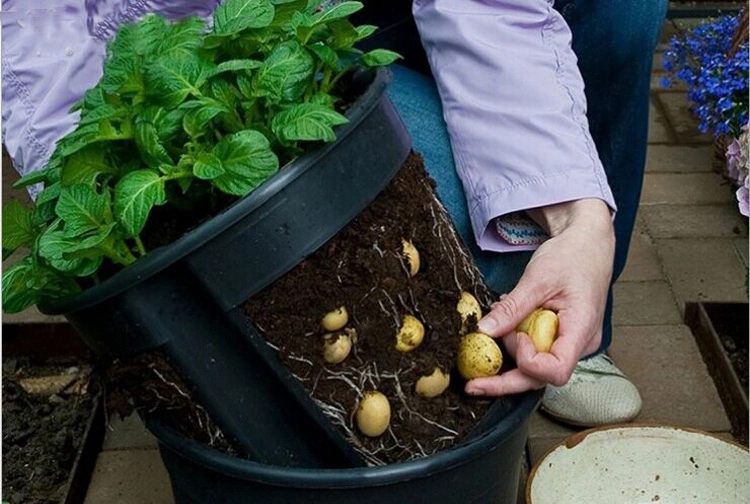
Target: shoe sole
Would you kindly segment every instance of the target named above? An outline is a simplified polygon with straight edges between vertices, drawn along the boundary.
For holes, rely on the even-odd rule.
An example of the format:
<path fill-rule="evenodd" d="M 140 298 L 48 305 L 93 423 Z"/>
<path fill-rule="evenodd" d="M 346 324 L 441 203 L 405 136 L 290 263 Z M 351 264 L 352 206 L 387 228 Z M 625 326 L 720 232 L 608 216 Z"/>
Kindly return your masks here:
<path fill-rule="evenodd" d="M 591 428 L 624 423 L 630 423 L 637 417 L 638 413 L 629 419 L 617 422 L 601 423 L 596 424 L 576 422 L 576 421 L 560 416 L 548 409 L 542 404 L 539 409 L 546 415 L 558 422 L 564 424 L 575 427 L 584 428 Z"/>

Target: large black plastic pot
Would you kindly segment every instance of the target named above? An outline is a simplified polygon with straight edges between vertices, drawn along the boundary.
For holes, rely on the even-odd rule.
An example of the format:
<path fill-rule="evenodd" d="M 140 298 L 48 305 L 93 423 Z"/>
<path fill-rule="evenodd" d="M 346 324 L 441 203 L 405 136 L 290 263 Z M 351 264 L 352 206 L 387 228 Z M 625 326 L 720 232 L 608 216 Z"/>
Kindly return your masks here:
<path fill-rule="evenodd" d="M 418 460 L 372 468 L 326 469 L 289 468 L 259 464 L 227 455 L 187 439 L 157 421 L 149 421 L 147 425 L 158 440 L 163 461 L 169 473 L 176 504 L 353 504 L 516 504 L 520 465 L 527 436 L 529 418 L 540 400 L 541 392 L 530 392 L 497 401 L 471 438 L 451 449 Z"/>
<path fill-rule="evenodd" d="M 297 381 L 276 363 L 269 363 L 268 349 L 253 327 L 241 315 L 237 306 L 278 278 L 327 241 L 376 198 L 401 167 L 412 144 L 405 127 L 384 92 L 391 74 L 386 70 L 355 75 L 354 84 L 364 91 L 347 112 L 349 123 L 337 130 L 337 140 L 295 159 L 249 195 L 167 247 L 154 250 L 138 262 L 64 304 L 40 306 L 45 313 L 64 314 L 92 350 L 100 356 L 121 357 L 155 349 L 164 354 L 191 387 L 197 399 L 224 432 L 250 458 L 263 463 L 304 467 L 351 467 L 363 462 L 339 433 L 335 431 Z"/>

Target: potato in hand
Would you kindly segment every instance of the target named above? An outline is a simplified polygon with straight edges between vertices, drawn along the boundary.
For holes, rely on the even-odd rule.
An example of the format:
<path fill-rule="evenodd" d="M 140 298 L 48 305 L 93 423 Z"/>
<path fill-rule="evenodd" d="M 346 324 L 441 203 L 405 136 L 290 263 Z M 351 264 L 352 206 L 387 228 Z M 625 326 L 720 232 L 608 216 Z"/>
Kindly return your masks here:
<path fill-rule="evenodd" d="M 554 311 L 543 309 L 536 309 L 530 314 L 517 326 L 516 331 L 528 334 L 532 341 L 537 352 L 549 352 L 556 338 L 559 325 L 558 317 Z"/>

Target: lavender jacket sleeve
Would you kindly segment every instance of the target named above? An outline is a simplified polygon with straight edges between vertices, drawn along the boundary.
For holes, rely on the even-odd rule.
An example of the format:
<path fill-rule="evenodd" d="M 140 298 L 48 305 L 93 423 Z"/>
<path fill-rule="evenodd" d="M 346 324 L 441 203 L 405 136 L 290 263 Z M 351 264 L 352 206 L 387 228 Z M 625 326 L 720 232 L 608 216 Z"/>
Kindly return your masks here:
<path fill-rule="evenodd" d="M 414 0 L 413 11 L 440 93 L 458 173 L 464 185 L 470 216 L 477 243 L 483 250 L 498 251 L 530 249 L 535 245 L 513 246 L 501 238 L 493 224 L 493 219 L 527 209 L 584 198 L 601 198 L 614 210 L 615 204 L 588 127 L 583 83 L 571 45 L 571 33 L 563 18 L 552 8 L 553 0 Z"/>

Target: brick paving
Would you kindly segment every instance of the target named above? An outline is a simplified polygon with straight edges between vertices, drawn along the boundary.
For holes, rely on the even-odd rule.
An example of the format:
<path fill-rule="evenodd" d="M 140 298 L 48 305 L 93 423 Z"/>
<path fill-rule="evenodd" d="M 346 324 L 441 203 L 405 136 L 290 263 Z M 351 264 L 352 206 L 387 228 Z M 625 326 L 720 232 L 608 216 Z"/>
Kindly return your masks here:
<path fill-rule="evenodd" d="M 660 89 L 661 68 L 655 67 L 652 82 L 651 110 L 647 167 L 642 203 L 627 266 L 615 289 L 614 342 L 610 352 L 618 364 L 640 388 L 644 402 L 643 412 L 635 421 L 664 423 L 699 428 L 731 437 L 729 422 L 691 334 L 682 321 L 685 301 L 747 301 L 744 281 L 748 258 L 747 226 L 738 214 L 732 191 L 713 170 L 714 154 L 711 137 L 699 133 L 684 98 L 684 88 Z M 171 504 L 173 500 L 167 475 L 159 457 L 155 441 L 136 417 L 123 421 L 112 421 L 84 504 Z M 533 464 L 550 448 L 576 430 L 556 423 L 538 413 L 531 420 L 528 448 L 529 461 Z M 45 323 L 51 320 L 32 310 L 12 317 L 3 316 L 3 323 Z M 19 195 L 8 190 L 9 176 L 3 178 L 3 201 Z M 661 42 L 654 61 L 660 61 L 665 45 Z M 674 33 L 676 27 L 669 22 L 664 33 Z"/>

